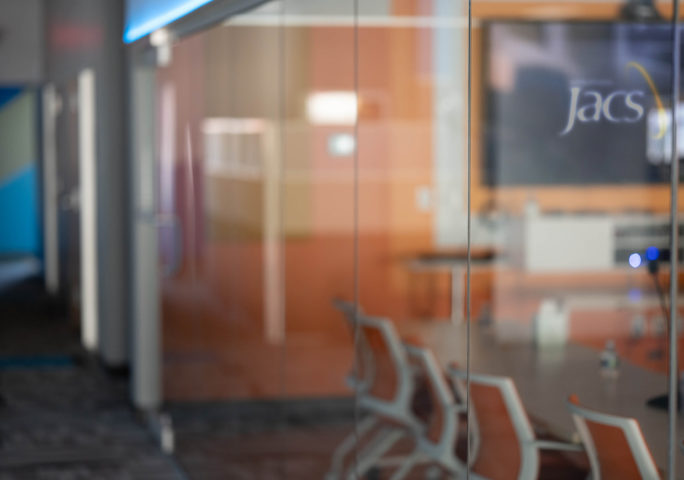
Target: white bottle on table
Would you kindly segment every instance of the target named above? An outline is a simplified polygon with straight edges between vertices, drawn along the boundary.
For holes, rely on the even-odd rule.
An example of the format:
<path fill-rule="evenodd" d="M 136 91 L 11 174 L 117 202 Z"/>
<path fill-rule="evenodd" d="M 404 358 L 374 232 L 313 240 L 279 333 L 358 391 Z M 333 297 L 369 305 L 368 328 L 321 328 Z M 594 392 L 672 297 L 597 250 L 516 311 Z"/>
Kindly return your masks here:
<path fill-rule="evenodd" d="M 612 340 L 607 340 L 605 346 L 605 347 L 600 356 L 600 362 L 601 374 L 606 377 L 616 377 L 619 373 L 619 365 L 620 361 L 615 346 L 615 342 Z"/>

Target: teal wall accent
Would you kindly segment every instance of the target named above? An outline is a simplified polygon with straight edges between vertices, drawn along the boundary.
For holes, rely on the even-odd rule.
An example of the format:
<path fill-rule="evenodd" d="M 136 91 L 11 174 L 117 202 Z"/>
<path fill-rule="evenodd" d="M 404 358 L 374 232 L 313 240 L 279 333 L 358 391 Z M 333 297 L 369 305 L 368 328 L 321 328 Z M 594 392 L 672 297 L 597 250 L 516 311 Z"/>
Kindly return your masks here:
<path fill-rule="evenodd" d="M 35 164 L 30 164 L 3 181 L 0 186 L 0 254 L 32 254 L 39 255 L 41 246 L 38 221 L 37 188 L 37 178 Z"/>
<path fill-rule="evenodd" d="M 24 90 L 19 93 L 16 88 L 4 96 L 5 101 L 0 106 L 0 256 L 9 255 L 41 255 L 42 246 L 39 223 L 38 196 L 37 154 L 38 148 L 36 108 L 36 92 L 31 90 Z"/>

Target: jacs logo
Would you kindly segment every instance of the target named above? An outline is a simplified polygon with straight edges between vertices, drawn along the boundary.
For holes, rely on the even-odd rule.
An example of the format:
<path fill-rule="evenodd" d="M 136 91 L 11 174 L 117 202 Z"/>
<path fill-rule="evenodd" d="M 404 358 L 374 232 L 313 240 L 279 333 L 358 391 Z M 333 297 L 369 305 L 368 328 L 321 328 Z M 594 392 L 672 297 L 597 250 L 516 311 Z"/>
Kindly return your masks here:
<path fill-rule="evenodd" d="M 570 90 L 570 100 L 567 123 L 559 135 L 564 136 L 570 133 L 575 127 L 577 123 L 595 123 L 604 119 L 613 124 L 639 122 L 644 117 L 645 109 L 643 102 L 645 95 L 644 90 L 617 90 L 607 93 L 602 93 L 594 89 L 585 89 L 581 86 L 572 86 Z M 630 62 L 625 66 L 628 71 L 634 69 L 642 76 L 652 93 L 659 113 L 659 130 L 655 138 L 662 138 L 667 128 L 667 121 L 661 99 L 657 89 L 650 75 L 643 66 L 636 62 Z"/>

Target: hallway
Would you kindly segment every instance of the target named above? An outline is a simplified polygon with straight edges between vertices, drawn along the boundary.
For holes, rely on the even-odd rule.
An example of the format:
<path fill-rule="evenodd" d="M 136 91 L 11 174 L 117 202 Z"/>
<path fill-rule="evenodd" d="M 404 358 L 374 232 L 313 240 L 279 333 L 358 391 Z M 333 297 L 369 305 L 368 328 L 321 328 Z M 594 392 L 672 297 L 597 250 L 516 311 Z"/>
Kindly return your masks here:
<path fill-rule="evenodd" d="M 64 313 L 43 293 L 39 279 L 28 279 L 0 293 L 0 393 L 2 397 L 0 408 L 0 479 L 108 479 L 185 479 L 172 459 L 161 452 L 131 407 L 127 394 L 128 380 L 125 375 L 110 375 L 80 349 L 76 328 L 69 325 Z"/>

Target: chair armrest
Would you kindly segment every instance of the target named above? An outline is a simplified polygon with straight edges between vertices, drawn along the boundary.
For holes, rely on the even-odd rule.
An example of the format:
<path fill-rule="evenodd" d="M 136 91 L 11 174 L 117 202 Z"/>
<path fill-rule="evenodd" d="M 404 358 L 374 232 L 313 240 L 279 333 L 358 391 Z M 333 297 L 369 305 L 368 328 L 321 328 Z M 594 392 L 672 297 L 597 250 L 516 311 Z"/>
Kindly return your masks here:
<path fill-rule="evenodd" d="M 403 346 L 408 356 L 418 361 L 422 364 L 419 365 L 412 362 L 408 365 L 413 374 L 420 374 L 424 373 L 423 363 L 425 356 L 425 349 L 415 344 L 407 342 L 402 342 L 402 346 Z"/>
<path fill-rule="evenodd" d="M 369 388 L 368 382 L 364 380 L 360 380 L 352 374 L 350 374 L 345 378 L 345 382 L 350 389 L 355 391 L 364 392 L 368 390 Z"/>
<path fill-rule="evenodd" d="M 406 351 L 409 355 L 417 357 L 421 357 L 424 351 L 424 347 L 418 344 L 406 340 L 401 342 Z"/>
<path fill-rule="evenodd" d="M 570 451 L 574 451 L 579 452 L 584 451 L 583 445 L 574 443 L 558 442 L 554 441 L 540 440 L 529 442 L 536 447 L 543 450 L 553 450 Z"/>
<path fill-rule="evenodd" d="M 466 404 L 456 403 L 449 406 L 453 413 L 465 413 L 467 412 L 467 408 Z"/>

